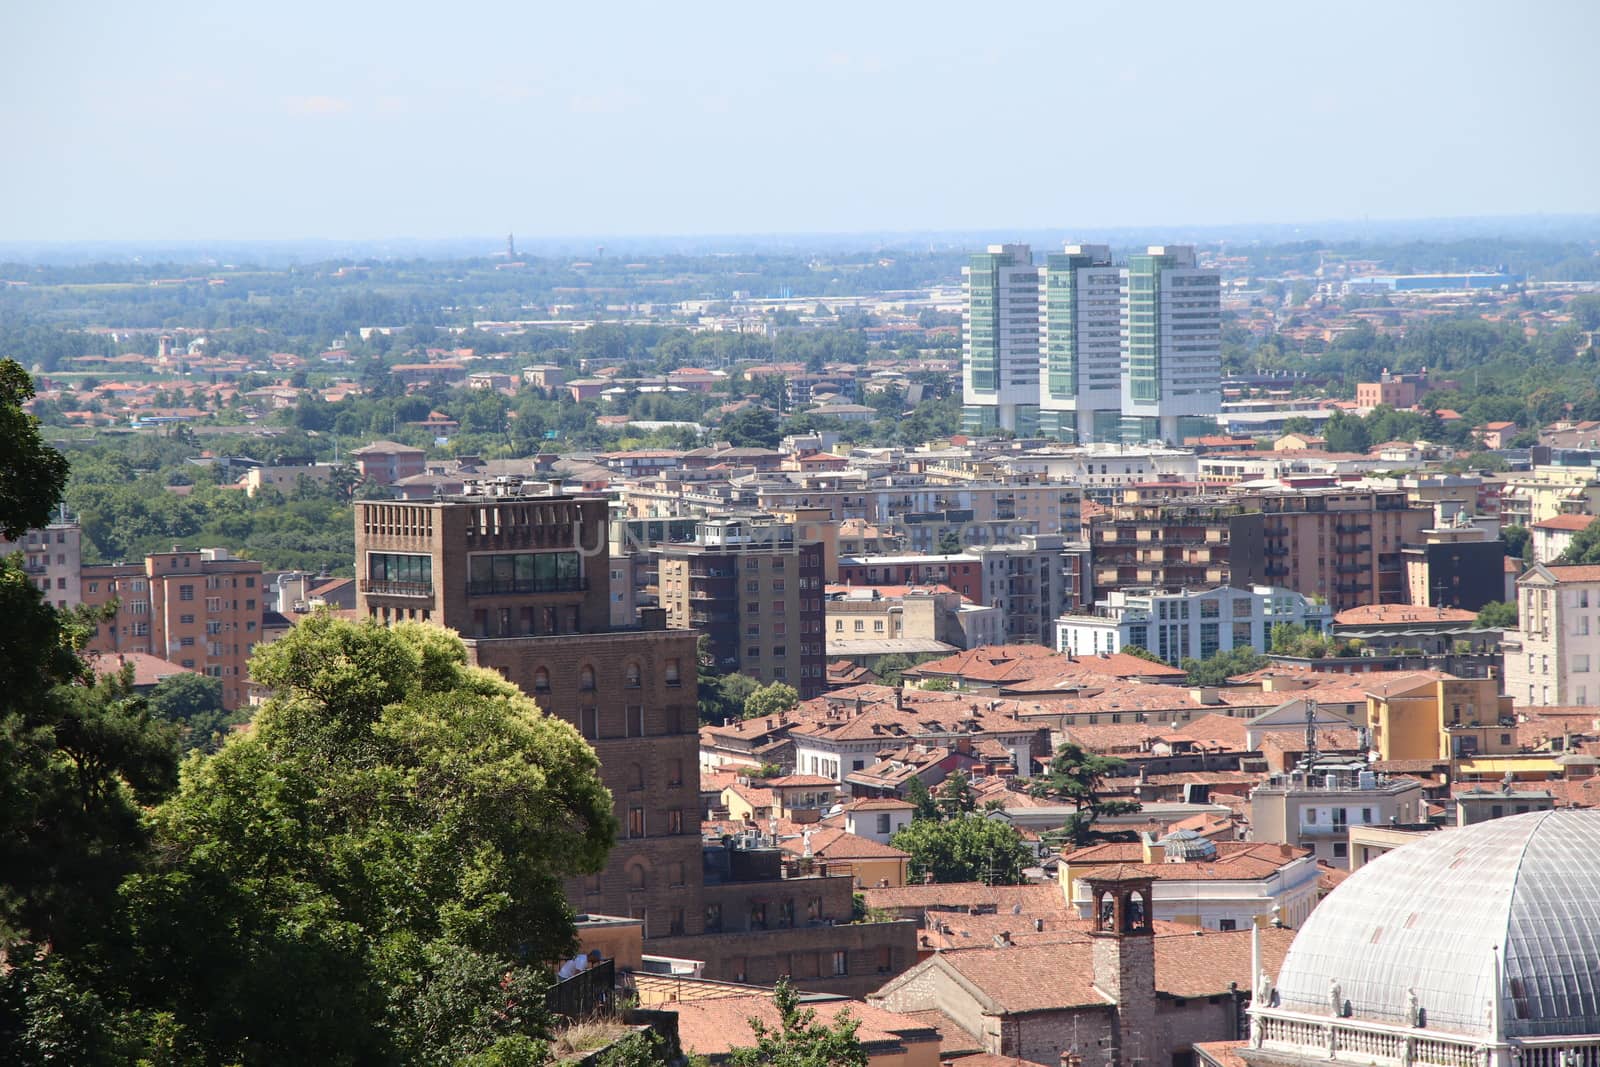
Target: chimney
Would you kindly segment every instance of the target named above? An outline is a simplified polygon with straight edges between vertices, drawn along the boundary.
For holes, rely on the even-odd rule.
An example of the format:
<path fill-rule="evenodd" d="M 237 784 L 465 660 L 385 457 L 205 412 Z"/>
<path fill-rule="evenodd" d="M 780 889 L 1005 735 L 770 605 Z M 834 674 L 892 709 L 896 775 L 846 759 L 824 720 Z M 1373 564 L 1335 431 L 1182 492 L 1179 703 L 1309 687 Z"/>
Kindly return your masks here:
<path fill-rule="evenodd" d="M 894 706 L 896 711 L 904 711 L 904 689 L 900 687 L 896 687 L 894 693 Z"/>
<path fill-rule="evenodd" d="M 998 948 L 1003 947 L 1009 947 L 1012 943 L 1010 931 L 1002 931 L 994 937 L 994 946 Z"/>

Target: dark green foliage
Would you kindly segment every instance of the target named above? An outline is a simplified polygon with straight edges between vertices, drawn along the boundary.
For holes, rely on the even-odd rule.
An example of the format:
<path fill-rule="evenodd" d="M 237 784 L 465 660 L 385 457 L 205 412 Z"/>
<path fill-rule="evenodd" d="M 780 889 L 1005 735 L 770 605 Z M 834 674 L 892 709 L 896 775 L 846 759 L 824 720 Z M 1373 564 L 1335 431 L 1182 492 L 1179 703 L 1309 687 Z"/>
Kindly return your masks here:
<path fill-rule="evenodd" d="M 907 783 L 905 799 L 915 806 L 913 820 L 930 820 L 937 821 L 942 817 L 938 807 L 930 791 L 920 777 L 913 775 Z"/>
<path fill-rule="evenodd" d="M 1586 564 L 1600 564 L 1600 522 L 1592 522 L 1574 535 L 1567 548 L 1555 562 L 1561 565 Z"/>
<path fill-rule="evenodd" d="M 736 447 L 753 447 L 773 449 L 778 446 L 783 432 L 776 415 L 763 407 L 748 407 L 727 418 L 721 425 L 720 436 Z"/>
<path fill-rule="evenodd" d="M 1022 884 L 1024 869 L 1029 861 L 1029 851 L 1015 827 L 1000 819 L 970 811 L 944 819 L 915 819 L 895 834 L 890 843 L 910 855 L 909 872 L 912 881 L 919 881 L 928 873 L 939 883 L 981 881 L 987 884 Z"/>
<path fill-rule="evenodd" d="M 200 674 L 185 672 L 165 678 L 153 688 L 148 698 L 152 711 L 162 719 L 179 727 L 181 731 L 180 748 L 185 752 L 196 749 L 213 753 L 226 738 L 230 726 L 247 721 L 247 713 L 242 710 L 230 712 L 224 709 L 221 680 Z"/>
<path fill-rule="evenodd" d="M 756 1040 L 754 1046 L 732 1048 L 730 1061 L 733 1067 L 866 1067 L 870 1059 L 857 1036 L 859 1024 L 846 1010 L 839 1013 L 830 1025 L 818 1022 L 815 1010 L 802 1007 L 797 993 L 787 978 L 782 978 L 775 987 L 773 997 L 780 1016 L 780 1025 L 773 1029 L 754 1016 L 748 1021 Z"/>
<path fill-rule="evenodd" d="M 1220 650 L 1206 659 L 1184 658 L 1178 666 L 1188 673 L 1187 684 L 1195 686 L 1224 686 L 1231 677 L 1258 669 L 1267 663 L 1266 658 L 1252 647 L 1238 646 L 1231 650 Z"/>
<path fill-rule="evenodd" d="M 39 435 L 37 419 L 23 411 L 21 404 L 34 396 L 32 379 L 20 364 L 9 358 L 0 361 L 0 539 L 15 541 L 26 529 L 42 527 L 49 522 L 66 482 L 69 466 L 61 453 L 45 444 Z"/>
<path fill-rule="evenodd" d="M 1494 601 L 1483 605 L 1476 620 L 1476 626 L 1511 630 L 1516 628 L 1518 623 L 1518 610 L 1515 602 Z"/>

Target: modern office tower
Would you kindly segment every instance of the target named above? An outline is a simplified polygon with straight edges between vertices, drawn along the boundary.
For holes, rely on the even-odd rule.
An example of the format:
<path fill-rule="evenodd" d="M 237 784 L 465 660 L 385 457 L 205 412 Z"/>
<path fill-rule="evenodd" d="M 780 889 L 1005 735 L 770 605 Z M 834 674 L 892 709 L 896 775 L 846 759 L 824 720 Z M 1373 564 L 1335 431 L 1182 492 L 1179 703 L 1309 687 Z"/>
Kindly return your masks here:
<path fill-rule="evenodd" d="M 1042 303 L 1044 361 L 1039 420 L 1040 433 L 1070 443 L 1121 441 L 1121 325 L 1124 271 L 1113 265 L 1109 245 L 1067 245 L 1062 253 L 1049 254 L 1043 274 Z"/>
<path fill-rule="evenodd" d="M 968 305 L 964 314 L 963 372 L 963 427 L 967 432 L 986 433 L 1004 429 L 1025 436 L 1037 433 L 1040 401 L 1040 311 L 1039 272 L 1032 262 L 1031 248 L 1023 244 L 991 245 L 986 252 L 972 255 L 963 273 Z"/>
<path fill-rule="evenodd" d="M 824 567 L 822 543 L 796 539 L 794 524 L 746 519 L 707 519 L 698 524 L 694 543 L 661 546 L 658 573 L 659 597 L 670 627 L 703 631 L 719 671 L 740 673 L 768 684 L 781 681 L 794 687 L 804 700 L 820 695 L 826 688 L 826 639 L 823 628 Z"/>
<path fill-rule="evenodd" d="M 1210 430 L 1220 409 L 1220 276 L 1216 271 L 1197 269 L 1193 246 L 1150 246 L 1147 253 L 1130 257 L 1124 301 L 1121 399 L 1123 443 L 1139 443 L 1155 440 L 1177 443 Z"/>
<path fill-rule="evenodd" d="M 465 637 L 472 662 L 498 670 L 549 713 L 570 722 L 597 751 L 603 783 L 612 791 L 620 832 L 605 872 L 566 886 L 574 908 L 643 919 L 647 938 L 699 933 L 703 919 L 697 905 L 702 881 L 698 786 L 695 634 L 668 630 L 657 612 L 654 628 L 612 630 L 608 598 L 610 563 L 605 499 L 525 491 L 524 486 L 492 484 L 477 494 L 412 502 L 356 501 L 357 614 L 386 623 L 415 619 L 451 627 Z"/>

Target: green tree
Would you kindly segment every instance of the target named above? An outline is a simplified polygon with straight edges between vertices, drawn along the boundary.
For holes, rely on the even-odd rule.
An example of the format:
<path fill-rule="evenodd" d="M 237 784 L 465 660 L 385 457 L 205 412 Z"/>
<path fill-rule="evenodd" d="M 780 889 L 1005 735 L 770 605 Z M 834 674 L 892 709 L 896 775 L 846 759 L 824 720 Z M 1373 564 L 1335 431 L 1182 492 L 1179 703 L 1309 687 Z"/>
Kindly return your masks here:
<path fill-rule="evenodd" d="M 743 712 L 745 719 L 763 718 L 773 716 L 793 710 L 799 704 L 799 695 L 795 688 L 783 682 L 774 682 L 756 689 L 744 699 Z"/>
<path fill-rule="evenodd" d="M 983 881 L 987 884 L 1021 884 L 1030 853 L 1016 828 L 1004 821 L 973 812 L 969 812 L 946 820 L 915 819 L 895 834 L 890 843 L 910 855 L 909 874 L 914 881 L 931 873 L 936 883 Z"/>
<path fill-rule="evenodd" d="M 957 770 L 949 774 L 941 784 L 936 794 L 936 803 L 942 816 L 946 818 L 951 818 L 973 812 L 977 807 L 977 796 L 971 785 L 970 778 L 964 771 Z"/>
<path fill-rule="evenodd" d="M 197 749 L 213 753 L 225 739 L 230 725 L 247 721 L 247 714 L 242 711 L 229 712 L 224 706 L 222 680 L 191 672 L 184 672 L 172 675 L 160 681 L 151 691 L 148 698 L 152 710 L 163 719 L 178 726 L 182 732 L 179 746 L 184 752 Z"/>
<path fill-rule="evenodd" d="M 67 481 L 68 463 L 65 457 L 41 439 L 38 419 L 24 411 L 22 404 L 36 395 L 31 378 L 20 364 L 10 359 L 0 360 L 0 540 L 16 541 L 26 530 L 46 526 L 61 496 Z"/>
<path fill-rule="evenodd" d="M 1230 650 L 1220 650 L 1205 659 L 1185 658 L 1179 663 L 1179 667 L 1188 673 L 1187 684 L 1194 686 L 1224 686 L 1232 676 L 1258 669 L 1267 663 L 1263 655 L 1250 646 L 1238 646 Z"/>
<path fill-rule="evenodd" d="M 771 411 L 763 407 L 753 406 L 741 410 L 728 417 L 722 424 L 722 435 L 731 444 L 737 447 L 756 447 L 770 449 L 777 448 L 782 434 L 778 417 Z"/>
<path fill-rule="evenodd" d="M 882 685 L 898 688 L 902 683 L 902 673 L 913 666 L 912 660 L 903 654 L 893 653 L 879 658 L 873 667 L 873 671 Z"/>
<path fill-rule="evenodd" d="M 1583 565 L 1600 564 L 1600 520 L 1588 525 L 1574 534 L 1566 549 L 1555 562 L 1560 565 Z"/>
<path fill-rule="evenodd" d="M 735 1067 L 866 1067 L 870 1060 L 857 1035 L 859 1023 L 847 1010 L 838 1012 L 831 1025 L 820 1023 L 814 1009 L 803 1007 L 789 979 L 784 977 L 774 987 L 773 998 L 780 1020 L 778 1027 L 770 1027 L 757 1017 L 750 1017 L 749 1025 L 756 1039 L 754 1046 L 736 1047 L 731 1050 L 730 1061 Z"/>
<path fill-rule="evenodd" d="M 905 799 L 914 806 L 913 820 L 926 820 L 937 821 L 941 819 L 942 815 L 932 794 L 920 777 L 913 775 L 907 783 Z"/>
<path fill-rule="evenodd" d="M 1516 602 L 1494 601 L 1485 604 L 1480 610 L 1475 623 L 1479 627 L 1503 629 L 1515 629 L 1518 624 L 1518 610 Z"/>
<path fill-rule="evenodd" d="M 1513 525 L 1502 528 L 1501 537 L 1505 545 L 1506 556 L 1531 561 L 1531 533 L 1526 527 Z"/>
<path fill-rule="evenodd" d="M 940 555 L 957 555 L 964 552 L 965 548 L 959 532 L 953 528 L 943 532 L 939 540 L 936 552 Z"/>
<path fill-rule="evenodd" d="M 1157 654 L 1140 645 L 1127 645 L 1120 650 L 1124 653 L 1154 663 L 1166 663 Z"/>
<path fill-rule="evenodd" d="M 1029 790 L 1036 797 L 1052 796 L 1070 801 L 1081 811 L 1096 811 L 1101 803 L 1100 795 L 1105 779 L 1125 771 L 1128 765 L 1122 759 L 1090 753 L 1075 742 L 1060 745 L 1046 775 L 1032 779 Z"/>
<path fill-rule="evenodd" d="M 575 943 L 572 915 L 560 888 L 564 877 L 599 870 L 616 834 L 611 798 L 599 782 L 596 756 L 569 725 L 548 716 L 497 674 L 467 665 L 465 647 L 454 633 L 426 624 L 351 624 L 319 613 L 255 655 L 251 675 L 274 695 L 258 712 L 253 732 L 186 766 L 180 792 L 154 812 L 159 863 L 124 886 L 137 954 L 136 994 L 170 1014 L 179 1030 L 209 1063 L 450 1063 L 534 1051 L 547 1032 L 541 992 L 549 965 Z"/>

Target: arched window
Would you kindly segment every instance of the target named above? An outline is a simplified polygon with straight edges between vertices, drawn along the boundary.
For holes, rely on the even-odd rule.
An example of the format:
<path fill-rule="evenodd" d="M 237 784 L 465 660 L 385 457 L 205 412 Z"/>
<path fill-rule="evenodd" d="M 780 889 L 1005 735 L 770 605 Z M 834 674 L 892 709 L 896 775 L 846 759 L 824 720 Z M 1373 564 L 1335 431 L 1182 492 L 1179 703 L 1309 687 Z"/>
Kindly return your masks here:
<path fill-rule="evenodd" d="M 533 682 L 533 688 L 535 692 L 544 693 L 549 692 L 550 688 L 550 678 L 548 670 L 543 667 L 538 667 L 534 673 Z"/>
<path fill-rule="evenodd" d="M 1098 908 L 1099 926 L 1100 930 L 1108 930 L 1113 929 L 1115 921 L 1115 906 L 1112 894 L 1108 892 L 1103 892 L 1100 897 Z"/>
<path fill-rule="evenodd" d="M 592 666 L 586 664 L 581 668 L 580 675 L 580 689 L 584 691 L 593 691 L 596 687 L 595 672 Z"/>
<path fill-rule="evenodd" d="M 646 888 L 647 878 L 647 873 L 643 864 L 636 862 L 629 865 L 628 870 L 629 884 L 631 889 L 642 890 Z"/>
<path fill-rule="evenodd" d="M 625 668 L 625 684 L 627 688 L 635 689 L 641 687 L 641 668 L 637 662 L 629 662 Z"/>
<path fill-rule="evenodd" d="M 1129 894 L 1127 904 L 1126 929 L 1130 932 L 1142 931 L 1148 928 L 1148 908 L 1143 894 L 1136 890 Z"/>

